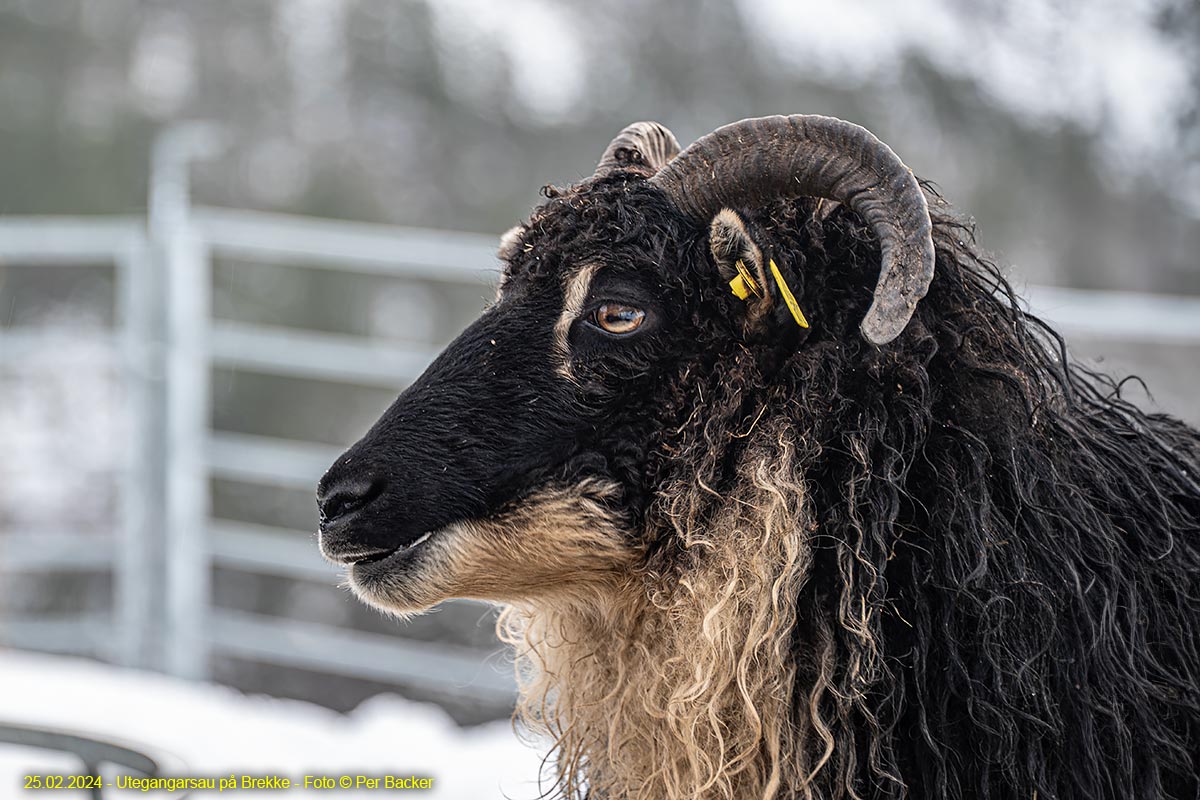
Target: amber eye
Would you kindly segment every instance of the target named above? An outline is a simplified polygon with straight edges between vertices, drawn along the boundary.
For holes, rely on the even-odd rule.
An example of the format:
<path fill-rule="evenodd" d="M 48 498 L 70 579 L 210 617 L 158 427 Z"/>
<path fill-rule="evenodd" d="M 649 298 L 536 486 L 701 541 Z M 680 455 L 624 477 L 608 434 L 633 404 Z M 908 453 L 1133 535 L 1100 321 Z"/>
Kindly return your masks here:
<path fill-rule="evenodd" d="M 609 333 L 619 335 L 628 334 L 638 329 L 645 319 L 645 312 L 640 309 L 630 306 L 612 303 L 607 303 L 599 306 L 592 315 L 592 320 L 596 326 Z"/>

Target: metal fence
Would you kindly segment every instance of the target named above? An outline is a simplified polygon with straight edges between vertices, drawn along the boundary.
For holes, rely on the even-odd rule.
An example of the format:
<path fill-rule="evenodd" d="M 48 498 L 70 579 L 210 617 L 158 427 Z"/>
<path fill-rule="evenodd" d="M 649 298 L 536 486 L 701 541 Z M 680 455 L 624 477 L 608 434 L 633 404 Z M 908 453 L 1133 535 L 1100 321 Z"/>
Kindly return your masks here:
<path fill-rule="evenodd" d="M 391 387 L 416 377 L 433 357 L 434 350 L 408 348 L 352 336 L 214 320 L 211 307 L 212 266 L 218 258 L 485 287 L 495 279 L 494 239 L 474 234 L 428 231 L 187 206 L 185 185 L 152 209 L 149 219 L 0 218 L 0 261 L 25 266 L 115 266 L 119 308 L 110 350 L 118 355 L 132 425 L 128 464 L 121 478 L 120 534 L 109 542 L 69 532 L 7 531 L 0 538 L 0 569 L 12 573 L 111 569 L 114 581 L 113 611 L 7 619 L 0 626 L 0 642 L 14 647 L 100 655 L 128 665 L 154 668 L 185 677 L 204 678 L 217 655 L 414 686 L 497 703 L 513 696 L 514 680 L 489 664 L 478 649 L 425 642 L 215 607 L 209 586 L 213 567 L 334 584 L 339 573 L 318 556 L 311 533 L 211 518 L 208 504 L 211 478 L 310 491 L 341 450 L 327 445 L 211 430 L 212 369 L 221 367 L 330 382 Z M 10 329 L 0 333 L 0 361 L 54 358 L 56 341 Z"/>
<path fill-rule="evenodd" d="M 161 358 L 161 338 L 152 336 L 153 273 L 144 222 L 136 219 L 0 219 L 0 261 L 51 269 L 60 266 L 116 267 L 118 327 L 102 352 L 116 353 L 130 408 L 130 434 L 128 467 L 120 477 L 121 508 L 118 539 L 108 545 L 72 531 L 7 530 L 0 539 L 0 564 L 9 573 L 41 573 L 57 571 L 112 570 L 114 577 L 113 612 L 92 612 L 86 615 L 8 619 L 0 629 L 5 644 L 42 650 L 98 653 L 130 665 L 147 664 L 145 635 L 151 626 L 154 586 L 142 577 L 153 575 L 156 515 L 151 501 L 153 482 L 147 476 L 160 475 L 153 454 L 156 403 L 153 361 Z M 36 358 L 66 369 L 70 364 L 53 364 L 63 348 L 42 336 L 10 330 L 0 333 L 0 361 L 7 364 Z"/>
<path fill-rule="evenodd" d="M 494 239 L 480 235 L 420 230 L 189 206 L 185 160 L 164 157 L 157 164 L 149 218 L 0 218 L 0 262 L 46 267 L 92 264 L 116 266 L 118 320 L 111 344 L 125 383 L 131 423 L 128 464 L 121 479 L 120 533 L 107 545 L 71 532 L 7 531 L 0 539 L 0 570 L 29 573 L 85 569 L 111 570 L 115 588 L 112 612 L 8 619 L 0 627 L 0 642 L 24 648 L 97 654 L 124 663 L 202 679 L 217 655 L 428 688 L 494 701 L 512 696 L 513 679 L 483 662 L 480 651 L 219 608 L 212 601 L 210 581 L 214 566 L 305 581 L 336 582 L 336 572 L 318 557 L 310 534 L 212 518 L 209 490 L 211 478 L 311 490 L 338 449 L 306 442 L 215 431 L 210 426 L 212 369 L 225 368 L 333 382 L 389 386 L 419 375 L 433 351 L 314 331 L 273 328 L 214 319 L 210 304 L 214 259 L 336 270 L 473 286 L 487 285 L 494 277 Z M 1200 347 L 1200 300 L 1032 287 L 1032 304 L 1065 332 Z M 12 330 L 0 332 L 0 360 L 54 357 L 54 341 Z"/>

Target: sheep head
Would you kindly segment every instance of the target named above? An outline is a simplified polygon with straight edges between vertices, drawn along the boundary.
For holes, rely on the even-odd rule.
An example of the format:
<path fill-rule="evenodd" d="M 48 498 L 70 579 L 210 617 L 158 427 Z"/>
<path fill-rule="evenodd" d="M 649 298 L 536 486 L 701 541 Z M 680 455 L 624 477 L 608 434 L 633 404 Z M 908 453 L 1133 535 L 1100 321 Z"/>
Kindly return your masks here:
<path fill-rule="evenodd" d="M 881 264 L 873 296 L 857 274 L 860 329 L 869 349 L 885 345 L 901 333 L 933 277 L 933 247 L 925 198 L 916 180 L 890 149 L 862 128 L 825 117 L 794 116 L 748 120 L 721 128 L 680 153 L 672 134 L 656 123 L 635 123 L 613 140 L 592 177 L 569 189 L 549 191 L 549 200 L 502 240 L 503 278 L 496 302 L 462 333 L 330 469 L 319 485 L 322 553 L 348 568 L 350 584 L 364 601 L 400 613 L 422 610 L 452 596 L 516 602 L 552 597 L 581 599 L 624 583 L 661 543 L 648 530 L 646 516 L 673 463 L 672 435 L 709 413 L 699 376 L 747 355 L 778 365 L 803 346 L 810 332 L 798 303 L 810 301 L 798 265 L 776 255 L 778 243 L 752 223 L 753 210 L 803 196 L 835 201 L 856 212 L 878 239 Z M 848 335 L 818 313 L 813 321 L 835 338 Z"/>

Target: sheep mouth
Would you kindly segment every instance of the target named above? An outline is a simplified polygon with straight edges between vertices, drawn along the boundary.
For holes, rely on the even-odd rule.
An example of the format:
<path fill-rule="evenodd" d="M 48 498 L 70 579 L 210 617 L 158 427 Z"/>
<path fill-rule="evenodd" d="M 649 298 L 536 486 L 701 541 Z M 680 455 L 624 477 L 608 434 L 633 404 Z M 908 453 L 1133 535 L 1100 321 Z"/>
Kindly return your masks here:
<path fill-rule="evenodd" d="M 374 553 L 370 555 L 357 558 L 350 562 L 350 566 L 366 565 L 378 562 L 390 557 L 396 553 L 400 548 L 391 548 Z"/>
<path fill-rule="evenodd" d="M 407 561 L 423 548 L 428 541 L 433 538 L 437 531 L 428 531 L 411 542 L 394 548 L 382 550 L 365 555 L 350 562 L 349 566 L 352 576 L 357 577 L 387 572 Z"/>

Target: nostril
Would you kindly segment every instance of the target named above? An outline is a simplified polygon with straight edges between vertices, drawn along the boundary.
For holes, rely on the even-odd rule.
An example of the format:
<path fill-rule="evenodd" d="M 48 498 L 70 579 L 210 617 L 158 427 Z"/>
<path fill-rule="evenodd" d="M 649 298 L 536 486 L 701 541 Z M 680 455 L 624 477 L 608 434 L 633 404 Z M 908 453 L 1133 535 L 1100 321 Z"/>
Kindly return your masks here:
<path fill-rule="evenodd" d="M 382 480 L 354 479 L 343 483 L 327 487 L 322 485 L 323 490 L 318 498 L 321 521 L 331 522 L 356 512 L 370 503 L 382 494 L 385 485 Z"/>

